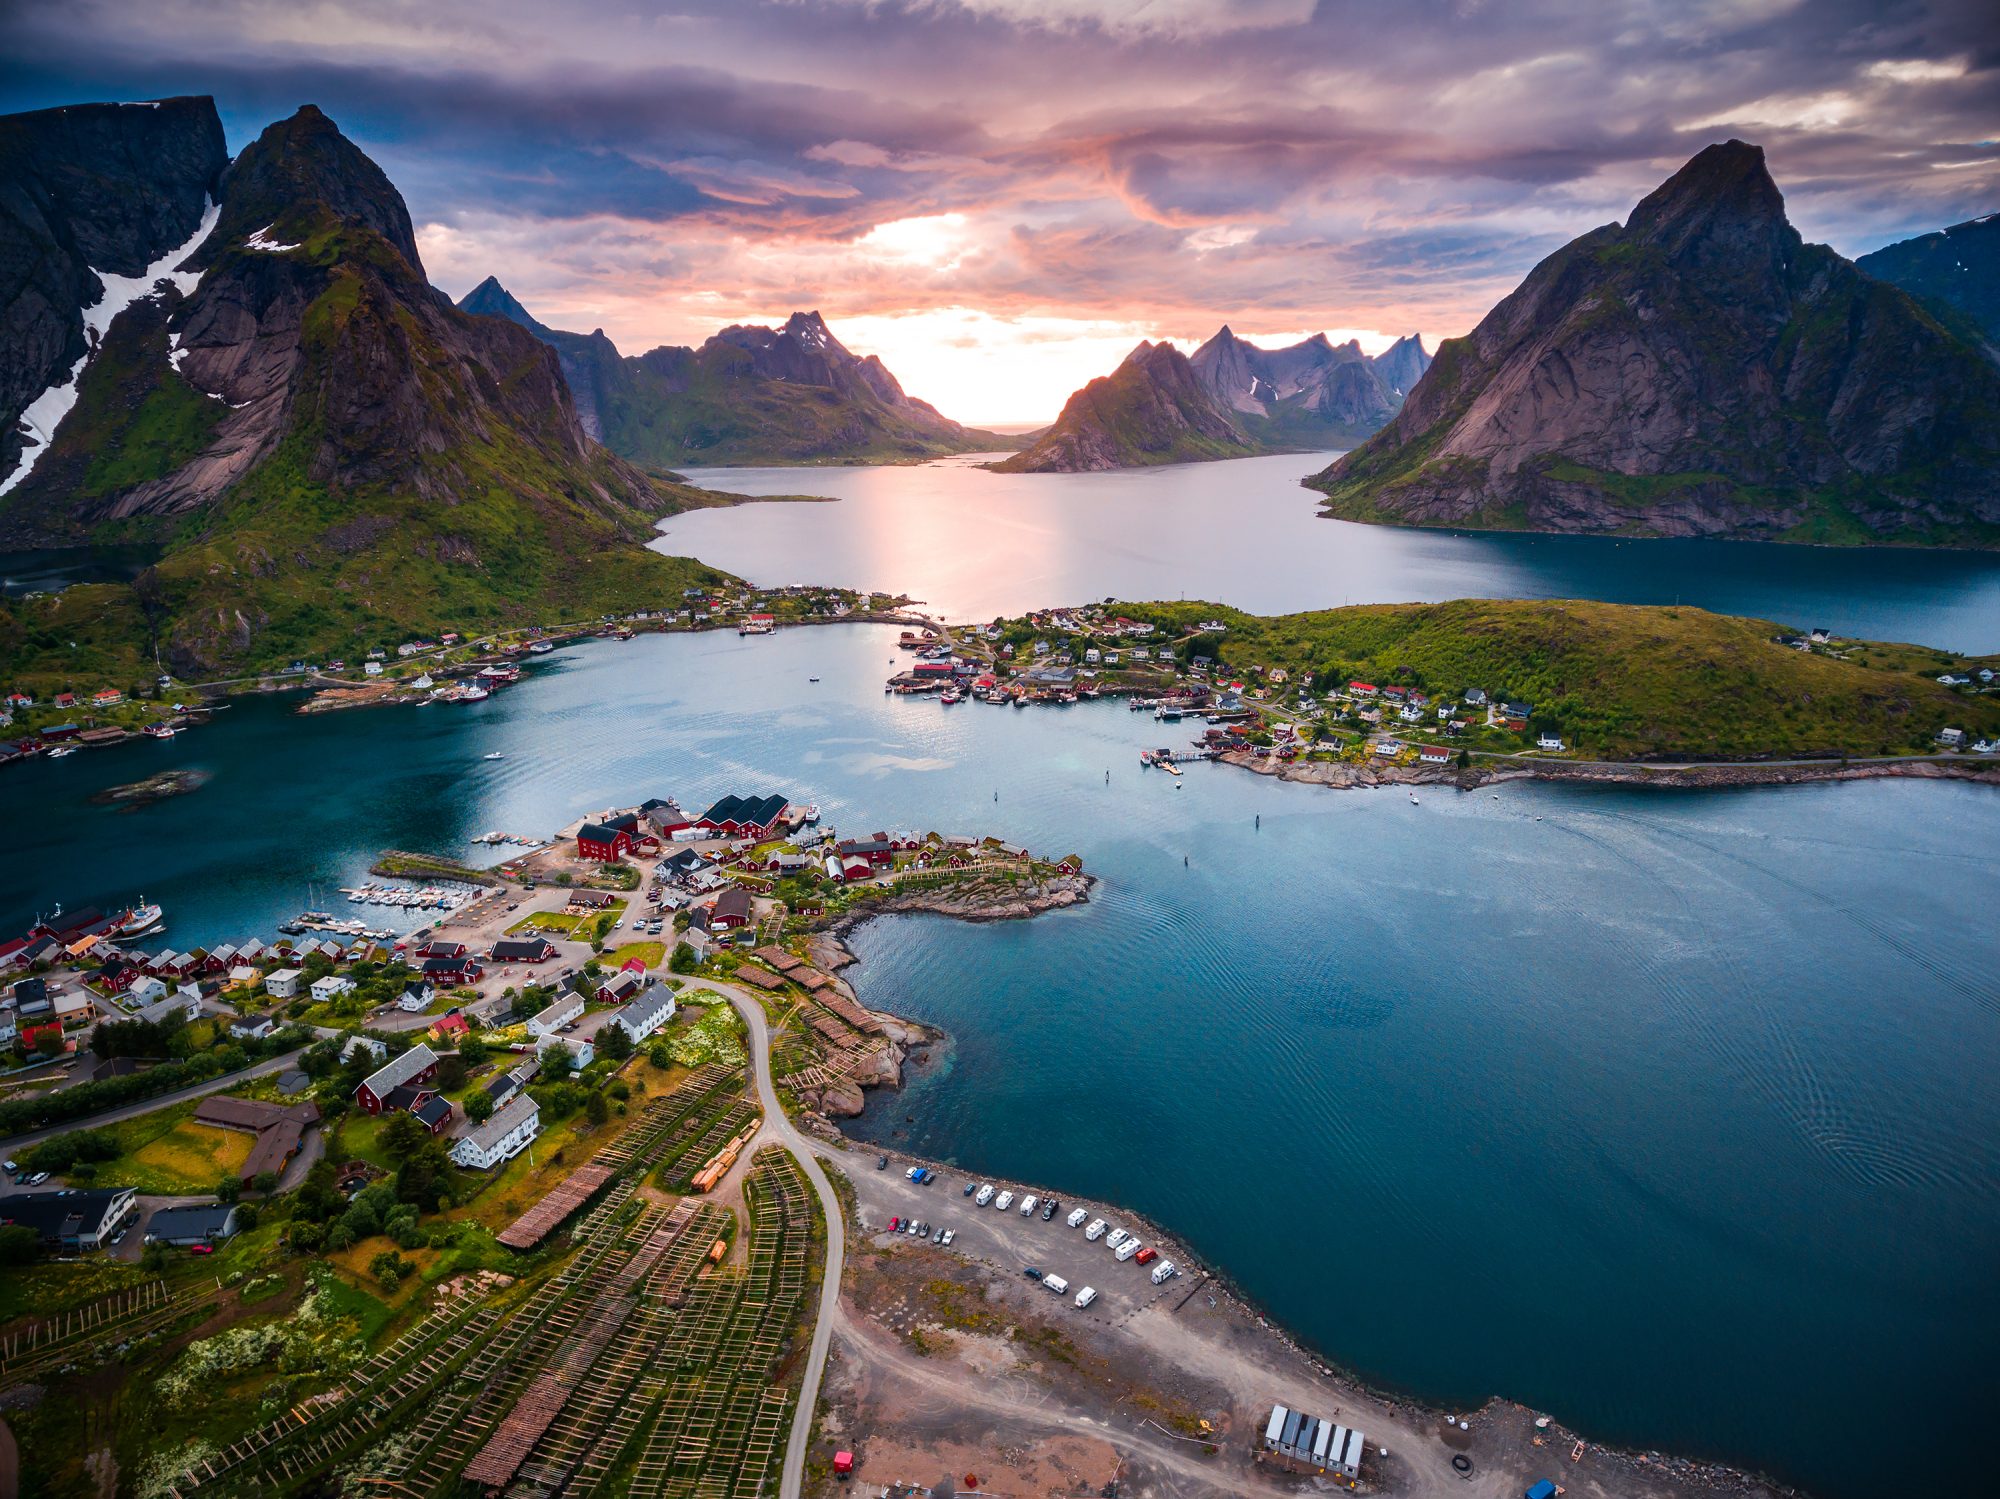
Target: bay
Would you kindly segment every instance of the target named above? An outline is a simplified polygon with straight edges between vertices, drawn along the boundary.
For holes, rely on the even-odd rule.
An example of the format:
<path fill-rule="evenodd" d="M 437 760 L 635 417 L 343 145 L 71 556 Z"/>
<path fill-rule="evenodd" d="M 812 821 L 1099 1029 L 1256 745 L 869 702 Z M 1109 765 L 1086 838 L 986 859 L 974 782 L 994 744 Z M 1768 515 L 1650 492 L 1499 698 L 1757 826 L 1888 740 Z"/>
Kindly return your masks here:
<path fill-rule="evenodd" d="M 1324 452 L 1090 474 L 1001 476 L 960 458 L 910 467 L 704 469 L 690 476 L 715 489 L 754 495 L 811 494 L 835 497 L 832 504 L 766 504 L 689 512 L 663 521 L 660 549 L 693 556 L 762 585 L 830 583 L 908 593 L 947 619 L 973 620 L 1113 596 L 1129 599 L 1202 598 L 1268 614 L 1364 603 L 1436 601 L 1464 597 L 1563 597 L 1698 607 L 1875 639 L 1913 641 L 1968 652 L 2000 651 L 2000 558 L 1991 553 L 1803 546 L 1733 541 L 1575 537 L 1405 529 L 1324 520 L 1299 480 L 1337 456 Z"/>
<path fill-rule="evenodd" d="M 0 916 L 9 931 L 39 908 L 146 895 L 165 904 L 177 946 L 262 934 L 393 845 L 461 854 L 478 831 L 546 832 L 580 813 L 667 793 L 693 805 L 730 791 L 780 790 L 817 803 L 845 833 L 908 827 L 989 832 L 1083 859 L 1104 882 L 1091 906 L 1027 922 L 972 926 L 925 918 L 876 921 L 855 934 L 863 998 L 946 1026 L 951 1045 L 902 1097 L 877 1095 L 859 1129 L 993 1173 L 1105 1197 L 1158 1220 L 1324 1353 L 1385 1384 L 1455 1405 L 1501 1393 L 1551 1411 L 1591 1436 L 1760 1466 L 1838 1499 L 1874 1491 L 1879 1476 L 1852 1455 L 1893 1442 L 1895 1471 L 1911 1492 L 1976 1492 L 2000 1314 L 2000 999 L 1990 921 L 2000 897 L 2000 799 L 1984 788 L 1905 782 L 1709 793 L 1514 786 L 1492 795 L 1338 793 L 1204 765 L 1174 783 L 1136 762 L 1161 727 L 1112 703 L 1020 712 L 883 695 L 894 631 L 856 626 L 594 642 L 536 660 L 524 681 L 481 704 L 293 716 L 286 698 L 248 699 L 182 738 L 13 766 L 0 775 Z M 202 791 L 123 814 L 89 803 L 91 791 L 177 764 L 211 772 Z"/>

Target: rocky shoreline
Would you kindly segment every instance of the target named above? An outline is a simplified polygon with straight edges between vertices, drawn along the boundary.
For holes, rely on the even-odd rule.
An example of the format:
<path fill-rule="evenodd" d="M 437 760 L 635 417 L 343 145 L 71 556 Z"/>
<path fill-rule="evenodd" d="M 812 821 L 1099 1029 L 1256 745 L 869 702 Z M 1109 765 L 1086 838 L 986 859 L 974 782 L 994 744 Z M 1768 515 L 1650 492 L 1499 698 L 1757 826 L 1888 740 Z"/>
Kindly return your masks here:
<path fill-rule="evenodd" d="M 1010 887 L 1004 895 L 978 885 L 925 888 L 898 892 L 842 916 L 808 939 L 808 954 L 813 964 L 836 978 L 845 997 L 879 1021 L 886 1044 L 849 1075 L 800 1093 L 800 1101 L 818 1117 L 833 1136 L 840 1135 L 836 1120 L 858 1117 L 865 1112 L 867 1090 L 904 1087 L 904 1067 L 925 1065 L 933 1048 L 949 1038 L 943 1030 L 866 1005 L 841 972 L 859 961 L 843 938 L 867 921 L 883 915 L 929 913 L 972 922 L 1022 919 L 1087 902 L 1097 880 L 1085 874 L 1054 876 L 1026 887 Z"/>
<path fill-rule="evenodd" d="M 1220 762 L 1283 780 L 1346 789 L 1432 785 L 1467 791 L 1512 781 L 1524 780 L 1679 789 L 1767 786 L 1891 778 L 1950 780 L 2000 786 L 2000 764 L 1933 760 L 1841 761 L 1791 763 L 1648 766 L 1642 763 L 1582 762 L 1542 760 L 1435 767 L 1319 762 L 1278 761 L 1239 751 L 1220 756 Z"/>

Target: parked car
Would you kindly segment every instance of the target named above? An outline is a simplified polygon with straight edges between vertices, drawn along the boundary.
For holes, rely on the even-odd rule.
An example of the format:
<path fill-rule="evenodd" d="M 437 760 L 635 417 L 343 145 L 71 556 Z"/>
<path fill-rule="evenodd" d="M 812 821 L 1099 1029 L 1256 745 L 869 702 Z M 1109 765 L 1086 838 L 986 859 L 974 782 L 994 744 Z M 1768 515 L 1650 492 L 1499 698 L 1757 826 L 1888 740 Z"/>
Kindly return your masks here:
<path fill-rule="evenodd" d="M 1178 1273 L 1175 1263 L 1169 1259 L 1160 1261 L 1153 1269 L 1151 1275 L 1152 1283 L 1156 1285 L 1163 1284 Z"/>
<path fill-rule="evenodd" d="M 1097 1293 L 1094 1287 L 1085 1286 L 1077 1294 L 1075 1298 L 1075 1304 L 1079 1309 L 1086 1308 L 1097 1298 Z"/>
<path fill-rule="evenodd" d="M 1114 1251 L 1114 1256 L 1118 1261 L 1123 1262 L 1132 1259 L 1141 1247 L 1138 1241 L 1134 1238 L 1128 1238 L 1119 1248 Z"/>
<path fill-rule="evenodd" d="M 968 1182 L 964 1187 L 962 1195 L 966 1197 L 972 1197 L 976 1189 L 974 1183 Z"/>
<path fill-rule="evenodd" d="M 1009 1190 L 1001 1192 L 997 1199 L 995 1199 L 994 1205 L 997 1210 L 1003 1213 L 1009 1209 L 1014 1199 L 1014 1194 Z"/>
<path fill-rule="evenodd" d="M 189 1245 L 190 1254 L 201 1255 L 211 1255 L 215 1253 L 215 1246 L 206 1242 Z"/>
<path fill-rule="evenodd" d="M 1133 1236 L 1121 1228 L 1112 1228 L 1105 1238 L 1106 1247 L 1115 1251 Z"/>
<path fill-rule="evenodd" d="M 18 1163 L 13 1160 L 9 1159 L 0 1164 L 9 1175 L 17 1175 L 20 1170 Z"/>
<path fill-rule="evenodd" d="M 1020 1213 L 1025 1219 L 1032 1216 L 1039 1200 L 1034 1194 L 1029 1194 L 1022 1201 L 1020 1207 Z"/>
<path fill-rule="evenodd" d="M 932 1236 L 932 1243 L 942 1246 L 946 1239 L 947 1231 L 942 1228 L 938 1228 Z"/>
<path fill-rule="evenodd" d="M 1047 1222 L 1053 1220 L 1060 1207 L 1059 1199 L 1050 1198 L 1045 1201 L 1041 1214 L 1042 1221 Z"/>
<path fill-rule="evenodd" d="M 976 1206 L 984 1207 L 993 1199 L 994 1189 L 991 1185 L 982 1184 L 975 1197 Z"/>
<path fill-rule="evenodd" d="M 888 1225 L 888 1232 L 893 1233 L 900 1232 L 903 1220 L 900 1216 L 892 1216 Z"/>
<path fill-rule="evenodd" d="M 1044 1277 L 1043 1284 L 1046 1289 L 1059 1296 L 1067 1292 L 1069 1283 L 1062 1276 L 1051 1274 Z"/>
<path fill-rule="evenodd" d="M 1135 1256 L 1136 1262 L 1141 1265 L 1147 1265 L 1159 1256 L 1157 1251 L 1150 1247 L 1139 1249 Z"/>
<path fill-rule="evenodd" d="M 1067 1226 L 1072 1229 L 1082 1226 L 1088 1215 L 1087 1210 L 1082 1207 L 1072 1211 L 1066 1220 Z"/>
<path fill-rule="evenodd" d="M 886 1155 L 878 1156 L 877 1169 L 880 1170 L 886 1169 L 888 1163 L 888 1159 Z"/>
<path fill-rule="evenodd" d="M 955 1239 L 955 1230 L 947 1229 L 943 1231 L 940 1241 L 938 1242 L 945 1247 L 949 1247 Z"/>
<path fill-rule="evenodd" d="M 32 1187 L 41 1185 L 49 1180 L 49 1173 L 44 1171 L 35 1173 L 28 1177 L 24 1185 Z"/>
<path fill-rule="evenodd" d="M 1103 1219 L 1093 1219 L 1085 1231 L 1085 1236 L 1088 1241 L 1095 1242 L 1104 1236 L 1106 1231 L 1106 1225 Z"/>
<path fill-rule="evenodd" d="M 1032 1266 L 1024 1268 L 1024 1275 L 1028 1278 L 1034 1280 L 1041 1280 L 1043 1273 L 1039 1268 Z"/>

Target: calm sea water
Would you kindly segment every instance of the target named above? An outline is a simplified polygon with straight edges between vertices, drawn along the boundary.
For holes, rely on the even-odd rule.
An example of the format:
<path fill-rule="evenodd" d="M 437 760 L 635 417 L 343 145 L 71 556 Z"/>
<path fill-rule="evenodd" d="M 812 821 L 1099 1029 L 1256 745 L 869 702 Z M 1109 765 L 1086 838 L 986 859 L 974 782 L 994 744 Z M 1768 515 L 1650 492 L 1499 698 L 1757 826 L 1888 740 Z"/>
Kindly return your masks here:
<path fill-rule="evenodd" d="M 1802 547 L 1757 543 L 1480 534 L 1365 526 L 1322 519 L 1300 481 L 1334 454 L 1280 456 L 1098 474 L 998 476 L 961 459 L 921 466 L 838 469 L 712 469 L 698 474 L 712 488 L 758 495 L 801 493 L 835 496 L 838 503 L 761 505 L 687 513 L 663 522 L 663 549 L 696 556 L 761 584 L 816 582 L 907 592 L 951 619 L 979 619 L 1112 595 L 1130 599 L 1203 598 L 1265 613 L 1374 602 L 1432 601 L 1462 597 L 1572 597 L 1636 603 L 1683 603 L 1810 628 L 1980 652 L 2000 649 L 2000 557 L 1994 554 Z"/>
<path fill-rule="evenodd" d="M 1878 1491 L 1853 1451 L 1886 1443 L 1908 1493 L 1973 1493 L 1984 1481 L 1976 1436 L 2000 1392 L 1990 1352 L 2000 1325 L 2000 994 L 1991 925 L 2000 901 L 2000 798 L 1985 789 L 1910 783 L 1682 795 L 1514 786 L 1492 795 L 1338 793 L 1193 766 L 1179 788 L 1136 761 L 1162 727 L 1111 704 L 1024 712 L 884 697 L 892 631 L 859 627 L 598 642 L 548 657 L 490 702 L 296 718 L 277 700 L 246 702 L 200 733 L 0 771 L 0 920 L 9 929 L 40 906 L 146 895 L 165 904 L 179 944 L 260 934 L 394 845 L 457 852 L 487 828 L 542 833 L 583 812 L 669 792 L 685 801 L 775 788 L 815 802 L 846 832 L 905 826 L 995 833 L 1084 858 L 1106 883 L 1089 908 L 984 928 L 921 918 L 875 922 L 856 935 L 865 997 L 948 1027 L 950 1053 L 901 1099 L 878 1096 L 862 1129 L 992 1172 L 1104 1196 L 1160 1220 L 1326 1353 L 1376 1379 L 1453 1404 L 1501 1393 L 1555 1412 L 1590 1435 L 1760 1465 L 1842 1499 Z M 203 790 L 126 816 L 88 804 L 89 792 L 172 764 L 210 770 Z"/>

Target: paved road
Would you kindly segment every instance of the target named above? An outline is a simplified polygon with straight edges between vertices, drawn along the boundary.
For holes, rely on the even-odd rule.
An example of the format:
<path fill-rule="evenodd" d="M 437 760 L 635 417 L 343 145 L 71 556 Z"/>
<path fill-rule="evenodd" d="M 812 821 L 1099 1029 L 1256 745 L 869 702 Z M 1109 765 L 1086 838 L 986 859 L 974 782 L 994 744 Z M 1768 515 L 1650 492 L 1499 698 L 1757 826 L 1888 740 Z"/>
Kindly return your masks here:
<path fill-rule="evenodd" d="M 750 1033 L 752 1066 L 765 1121 L 758 1139 L 768 1137 L 795 1156 L 820 1198 L 827 1225 L 825 1270 L 813 1337 L 782 1470 L 780 1499 L 799 1499 L 820 1389 L 838 1310 L 843 1271 L 846 1227 L 840 1203 L 816 1158 L 810 1141 L 796 1130 L 780 1106 L 771 1081 L 768 1027 L 760 1003 L 728 984 L 704 981 L 705 985 L 725 994 L 745 1021 Z"/>
<path fill-rule="evenodd" d="M 164 1108 L 219 1092 L 249 1080 L 291 1069 L 301 1054 L 301 1050 L 293 1050 L 247 1068 L 222 1074 L 210 1080 L 95 1114 L 74 1119 L 52 1127 L 0 1140 L 0 1151 L 10 1154 L 60 1134 L 124 1121 Z"/>

